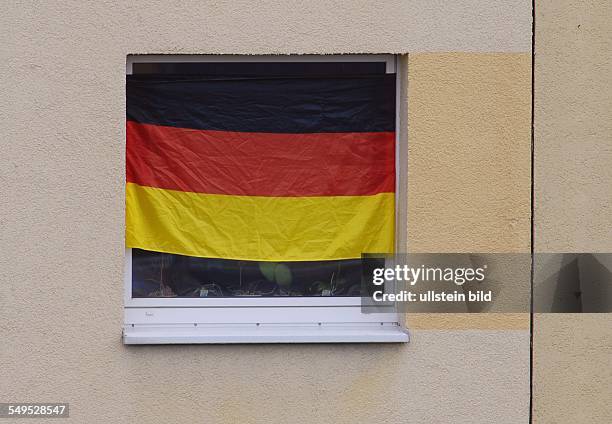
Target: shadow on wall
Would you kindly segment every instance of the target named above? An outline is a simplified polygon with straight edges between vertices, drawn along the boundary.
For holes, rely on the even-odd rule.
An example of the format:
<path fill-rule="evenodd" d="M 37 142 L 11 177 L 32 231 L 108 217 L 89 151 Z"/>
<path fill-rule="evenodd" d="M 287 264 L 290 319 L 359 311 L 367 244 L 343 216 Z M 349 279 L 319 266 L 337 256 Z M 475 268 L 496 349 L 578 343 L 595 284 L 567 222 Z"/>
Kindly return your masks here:
<path fill-rule="evenodd" d="M 570 253 L 546 254 L 536 254 L 534 261 L 534 312 L 583 313 L 591 313 L 612 312 L 612 254 Z"/>

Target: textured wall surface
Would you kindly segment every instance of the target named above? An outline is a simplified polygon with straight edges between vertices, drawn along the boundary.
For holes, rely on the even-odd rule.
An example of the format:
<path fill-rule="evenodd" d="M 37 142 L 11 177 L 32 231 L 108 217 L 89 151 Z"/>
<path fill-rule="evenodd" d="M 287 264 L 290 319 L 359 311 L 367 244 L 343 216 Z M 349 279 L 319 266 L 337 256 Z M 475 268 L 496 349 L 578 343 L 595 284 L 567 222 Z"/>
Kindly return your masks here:
<path fill-rule="evenodd" d="M 612 3 L 605 1 L 563 1 L 540 1 L 536 7 L 535 120 L 535 210 L 537 223 L 535 249 L 542 252 L 612 252 L 612 203 L 610 199 L 612 179 L 612 39 Z"/>
<path fill-rule="evenodd" d="M 612 64 L 612 3 L 607 1 L 548 0 L 536 2 L 535 125 L 535 250 L 542 252 L 612 252 Z M 534 423 L 612 423 L 612 314 L 550 314 L 535 316 L 534 353 Z"/>
<path fill-rule="evenodd" d="M 446 330 L 414 330 L 411 344 L 399 346 L 362 345 L 125 347 L 121 343 L 124 238 L 125 58 L 130 53 L 378 53 L 439 51 L 504 52 L 509 56 L 473 56 L 485 70 L 481 72 L 463 55 L 423 56 L 414 60 L 417 79 L 409 78 L 422 97 L 439 96 L 439 89 L 458 99 L 444 99 L 445 111 L 461 114 L 473 125 L 480 113 L 500 124 L 486 124 L 488 137 L 468 142 L 467 148 L 477 154 L 476 141 L 489 153 L 490 138 L 498 138 L 511 159 L 493 153 L 492 161 L 523 160 L 522 115 L 526 63 L 522 53 L 530 50 L 530 5 L 528 1 L 417 1 L 403 2 L 274 2 L 270 1 L 148 2 L 18 2 L 1 13 L 0 74 L 1 93 L 0 196 L 0 398 L 17 401 L 69 401 L 73 423 L 142 422 L 152 423 L 187 422 L 203 418 L 207 423 L 264 422 L 359 422 L 400 422 L 409 415 L 412 422 L 509 423 L 525 422 L 528 411 L 528 333 L 524 330 L 455 330 L 448 320 Z M 497 197 L 482 214 L 487 228 L 494 228 L 494 213 L 507 228 L 503 248 L 524 247 L 523 221 L 514 214 L 525 207 L 522 173 L 517 187 L 498 181 L 504 176 L 492 166 L 484 165 L 505 195 Z M 442 122 L 444 131 L 436 136 L 432 127 L 417 120 L 413 122 L 440 155 L 435 166 L 458 170 L 444 150 L 451 123 Z M 456 230 L 444 222 L 445 234 L 431 232 L 434 215 L 419 214 L 424 232 L 448 240 L 448 231 L 465 232 L 467 238 L 478 224 L 464 215 L 478 210 L 457 203 L 464 219 Z M 462 110 L 471 93 L 449 85 L 448 77 L 489 93 L 481 98 L 491 109 Z M 415 175 L 430 175 L 439 184 L 455 184 L 456 173 L 434 174 L 425 159 L 411 162 Z M 431 203 L 433 198 L 424 191 L 411 201 Z M 481 232 L 476 246 L 495 247 Z M 467 128 L 457 128 L 463 142 L 472 134 Z M 473 175 L 481 185 L 489 182 L 475 171 Z M 509 108 L 505 113 L 492 100 L 500 101 Z M 457 65 L 467 76 L 451 71 Z"/>
<path fill-rule="evenodd" d="M 530 251 L 531 83 L 531 55 L 526 53 L 409 53 L 408 112 L 408 248 L 410 252 L 481 252 L 526 253 Z M 529 328 L 529 315 L 515 314 L 458 315 L 454 314 L 419 314 L 408 317 L 410 327 L 441 328 Z M 516 273 L 517 281 L 506 281 L 505 284 L 522 285 L 526 290 L 529 282 L 529 272 Z"/>
<path fill-rule="evenodd" d="M 51 56 L 56 49 L 62 49 L 75 59 L 97 54 L 109 61 L 124 60 L 127 53 L 232 53 L 236 54 L 305 53 L 397 53 L 427 51 L 527 52 L 531 45 L 531 2 L 527 0 L 484 1 L 480 0 L 422 0 L 373 2 L 366 0 L 331 1 L 269 0 L 144 1 L 140 0 L 125 2 L 103 0 L 86 4 L 75 0 L 59 2 L 47 1 L 42 2 L 20 1 L 4 13 L 0 20 L 8 32 L 24 30 L 12 45 L 18 48 L 32 46 L 32 42 L 39 41 L 37 48 Z"/>
<path fill-rule="evenodd" d="M 90 330 L 98 333 L 78 336 L 55 325 L 42 325 L 37 330 L 25 329 L 19 335 L 27 340 L 22 342 L 13 332 L 9 338 L 10 356 L 4 358 L 0 394 L 11 399 L 66 401 L 71 403 L 71 421 L 78 423 L 252 423 L 370 423 L 429 422 L 452 423 L 525 423 L 528 412 L 528 361 L 523 360 L 529 336 L 525 331 L 416 331 L 409 345 L 267 345 L 223 346 L 153 346 L 123 347 L 114 328 Z"/>
<path fill-rule="evenodd" d="M 530 251 L 531 73 L 531 57 L 530 53 L 510 54 L 447 53 L 443 54 L 409 54 L 409 71 L 408 236 L 410 251 L 437 252 L 517 252 L 526 253 Z"/>

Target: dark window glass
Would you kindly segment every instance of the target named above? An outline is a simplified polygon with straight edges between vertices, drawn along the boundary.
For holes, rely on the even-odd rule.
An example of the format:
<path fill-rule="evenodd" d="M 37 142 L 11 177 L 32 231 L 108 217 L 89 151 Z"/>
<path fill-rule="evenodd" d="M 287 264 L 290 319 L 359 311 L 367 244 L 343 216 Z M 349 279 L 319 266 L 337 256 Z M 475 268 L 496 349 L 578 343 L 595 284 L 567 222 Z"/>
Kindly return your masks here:
<path fill-rule="evenodd" d="M 361 259 L 347 260 L 306 262 L 263 262 L 202 258 L 132 249 L 132 296 L 136 298 L 145 297 L 263 297 L 290 296 L 361 296 L 361 287 L 362 263 Z M 384 261 L 380 260 L 379 266 L 383 266 Z"/>

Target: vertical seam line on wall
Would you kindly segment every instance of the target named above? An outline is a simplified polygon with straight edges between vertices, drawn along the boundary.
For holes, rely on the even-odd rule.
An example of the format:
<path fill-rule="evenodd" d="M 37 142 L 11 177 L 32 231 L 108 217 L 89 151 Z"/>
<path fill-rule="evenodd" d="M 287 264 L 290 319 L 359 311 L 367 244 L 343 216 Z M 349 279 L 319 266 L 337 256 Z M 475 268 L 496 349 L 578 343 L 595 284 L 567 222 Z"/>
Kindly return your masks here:
<path fill-rule="evenodd" d="M 532 0 L 532 29 L 531 52 L 531 195 L 530 222 L 531 226 L 530 230 L 530 252 L 531 256 L 530 283 L 530 324 L 529 369 L 529 424 L 533 423 L 533 398 L 534 368 L 534 294 L 534 264 L 535 222 L 535 159 L 535 138 L 534 134 L 535 100 L 535 0 Z"/>

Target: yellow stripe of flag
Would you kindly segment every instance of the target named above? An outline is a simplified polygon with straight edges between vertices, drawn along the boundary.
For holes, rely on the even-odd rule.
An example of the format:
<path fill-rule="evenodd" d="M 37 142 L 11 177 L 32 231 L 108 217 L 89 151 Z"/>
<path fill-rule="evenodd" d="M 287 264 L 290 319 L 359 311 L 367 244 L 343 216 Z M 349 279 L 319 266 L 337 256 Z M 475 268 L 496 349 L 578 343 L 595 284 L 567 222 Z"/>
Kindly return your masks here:
<path fill-rule="evenodd" d="M 139 186 L 128 182 L 126 189 L 126 247 L 192 256 L 246 260 L 273 261 L 310 261 L 358 258 L 364 253 L 389 253 L 394 251 L 394 193 L 384 193 L 367 196 L 276 197 L 218 195 L 194 193 Z"/>

